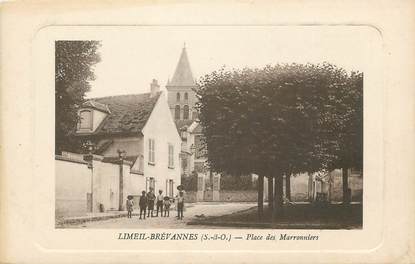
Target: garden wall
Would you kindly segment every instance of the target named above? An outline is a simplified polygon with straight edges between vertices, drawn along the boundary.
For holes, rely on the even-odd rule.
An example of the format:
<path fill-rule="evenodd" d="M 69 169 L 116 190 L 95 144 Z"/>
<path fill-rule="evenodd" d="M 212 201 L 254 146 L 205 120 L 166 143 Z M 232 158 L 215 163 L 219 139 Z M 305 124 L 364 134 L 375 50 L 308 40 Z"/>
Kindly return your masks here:
<path fill-rule="evenodd" d="M 55 156 L 55 213 L 56 217 L 78 216 L 85 215 L 93 210 L 95 212 L 119 209 L 119 196 L 120 164 L 102 162 L 102 157 L 95 154 L 91 164 L 83 160 L 83 156 L 79 154 L 68 153 L 64 156 Z M 146 186 L 145 177 L 141 174 L 130 173 L 130 164 L 125 163 L 123 166 L 123 206 L 125 209 L 125 202 L 128 195 L 133 195 L 138 196 Z"/>

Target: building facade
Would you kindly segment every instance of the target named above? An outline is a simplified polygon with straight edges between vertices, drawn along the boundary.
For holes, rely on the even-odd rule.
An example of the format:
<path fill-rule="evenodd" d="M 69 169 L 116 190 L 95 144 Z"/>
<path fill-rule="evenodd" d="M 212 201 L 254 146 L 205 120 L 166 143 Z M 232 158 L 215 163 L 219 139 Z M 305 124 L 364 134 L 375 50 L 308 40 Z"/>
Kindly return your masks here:
<path fill-rule="evenodd" d="M 168 104 L 177 129 L 180 134 L 182 140 L 181 151 L 181 175 L 188 176 L 194 172 L 199 173 L 206 173 L 206 169 L 203 165 L 207 158 L 200 156 L 201 130 L 197 121 L 198 116 L 195 107 L 197 100 L 195 91 L 196 83 L 191 69 L 186 47 L 183 47 L 180 57 L 172 78 L 166 85 L 166 89 L 168 93 Z"/>
<path fill-rule="evenodd" d="M 188 177 L 191 175 L 197 175 L 197 191 L 196 200 L 201 201 L 205 200 L 205 192 L 213 189 L 213 200 L 219 200 L 218 194 L 220 187 L 220 175 L 212 173 L 207 166 L 207 151 L 203 139 L 202 128 L 198 120 L 198 115 L 195 107 L 197 100 L 195 89 L 197 88 L 190 65 L 186 47 L 183 47 L 181 54 L 172 79 L 168 81 L 166 88 L 168 92 L 168 102 L 172 117 L 173 117 L 178 131 L 182 139 L 180 159 L 181 167 L 181 176 Z"/>
<path fill-rule="evenodd" d="M 114 163 L 119 162 L 121 152 L 123 159 L 131 164 L 131 173 L 141 176 L 134 186 L 130 186 L 130 195 L 137 196 L 144 190 L 148 192 L 151 187 L 156 191 L 161 190 L 169 196 L 174 196 L 177 191 L 176 187 L 181 184 L 180 169 L 180 163 L 181 139 L 170 112 L 164 92 L 159 91 L 159 86 L 154 79 L 150 86 L 150 93 L 93 98 L 86 102 L 79 111 L 80 121 L 75 136 L 80 138 L 85 142 L 91 142 L 94 147 L 93 153 L 103 157 L 102 162 Z"/>

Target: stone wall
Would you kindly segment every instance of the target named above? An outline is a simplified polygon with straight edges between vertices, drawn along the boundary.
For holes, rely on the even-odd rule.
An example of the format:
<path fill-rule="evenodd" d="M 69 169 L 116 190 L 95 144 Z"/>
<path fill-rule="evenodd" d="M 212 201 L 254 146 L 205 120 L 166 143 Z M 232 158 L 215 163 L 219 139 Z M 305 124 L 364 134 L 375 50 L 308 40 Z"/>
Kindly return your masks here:
<path fill-rule="evenodd" d="M 362 201 L 363 197 L 363 178 L 358 176 L 350 176 L 349 179 L 349 187 L 351 190 L 351 201 L 354 202 L 358 202 Z M 343 179 L 339 176 L 340 177 L 334 177 L 333 181 L 334 180 L 332 188 L 331 196 L 331 200 L 335 202 L 341 202 L 343 197 L 342 180 Z"/>
<path fill-rule="evenodd" d="M 244 191 L 230 191 L 220 190 L 219 193 L 219 201 L 222 202 L 256 202 L 257 200 L 257 192 L 256 190 Z M 186 194 L 186 201 L 189 202 L 197 202 L 196 193 L 198 192 L 194 191 L 187 191 Z M 213 200 L 213 191 L 211 190 L 207 190 L 209 191 L 204 191 L 203 196 L 204 197 L 203 201 L 206 202 L 212 202 Z"/>
<path fill-rule="evenodd" d="M 308 201 L 308 174 L 299 174 L 291 177 L 291 195 L 292 201 L 297 202 L 304 202 Z M 332 172 L 332 178 L 333 180 L 331 190 L 331 196 L 330 198 L 331 202 L 342 202 L 343 193 L 342 184 L 342 174 L 341 170 L 335 170 Z M 352 202 L 361 202 L 363 193 L 363 177 L 360 175 L 350 175 L 348 183 L 349 187 L 351 190 L 352 198 Z M 319 181 L 315 183 L 316 192 L 320 192 L 329 193 L 329 184 L 324 182 L 323 187 Z M 285 192 L 285 185 L 284 190 Z"/>
<path fill-rule="evenodd" d="M 295 202 L 308 202 L 309 191 L 308 186 L 308 181 L 309 179 L 308 174 L 304 173 L 291 177 L 291 199 Z M 219 195 L 221 202 L 257 202 L 257 190 L 239 191 L 232 191 L 220 190 Z M 351 190 L 352 198 L 351 202 L 362 202 L 363 196 L 363 177 L 360 175 L 351 175 L 349 178 L 349 187 Z M 342 202 L 343 191 L 342 186 L 342 177 L 341 170 L 336 170 L 332 172 L 333 179 L 331 191 L 331 202 Z M 329 193 L 329 184 L 325 183 L 321 187 L 321 183 L 316 181 L 315 184 L 315 191 Z M 190 191 L 186 193 L 188 203 L 189 202 L 196 202 L 196 191 Z M 205 202 L 213 201 L 213 195 L 211 190 L 209 191 L 204 191 L 203 196 Z M 266 179 L 265 178 L 264 198 L 265 202 L 267 200 L 268 188 Z M 285 183 L 284 185 L 284 193 L 285 191 Z"/>
<path fill-rule="evenodd" d="M 220 201 L 225 202 L 256 202 L 258 197 L 257 192 L 256 190 L 236 191 L 228 191 L 222 190 L 219 192 L 220 196 Z"/>
<path fill-rule="evenodd" d="M 55 214 L 57 217 L 64 216 L 77 216 L 86 214 L 87 210 L 87 193 L 91 193 L 91 171 L 88 167 L 86 162 L 78 161 L 69 161 L 63 158 L 55 160 L 56 175 L 55 180 Z"/>
<path fill-rule="evenodd" d="M 66 216 L 80 216 L 91 212 L 91 205 L 94 212 L 98 212 L 102 209 L 106 210 L 119 210 L 119 195 L 120 169 L 119 164 L 108 163 L 102 162 L 102 156 L 95 156 L 91 166 L 81 158 L 74 156 L 68 157 L 56 156 L 55 161 L 55 213 L 57 217 Z M 140 174 L 135 174 L 130 172 L 130 165 L 124 163 L 123 168 L 123 207 L 125 207 L 125 202 L 128 195 L 133 195 L 138 196 L 146 186 L 146 181 L 144 176 Z M 91 203 L 91 189 L 93 194 Z"/>

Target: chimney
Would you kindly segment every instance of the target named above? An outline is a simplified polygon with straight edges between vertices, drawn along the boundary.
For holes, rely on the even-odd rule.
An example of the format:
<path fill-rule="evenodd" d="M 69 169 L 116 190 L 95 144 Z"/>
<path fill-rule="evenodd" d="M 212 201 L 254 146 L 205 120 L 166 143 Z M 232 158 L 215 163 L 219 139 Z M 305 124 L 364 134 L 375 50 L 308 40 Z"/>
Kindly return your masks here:
<path fill-rule="evenodd" d="M 151 93 L 150 97 L 152 97 L 156 95 L 156 93 L 160 91 L 160 86 L 155 78 L 154 80 L 153 78 L 151 85 L 150 83 Z"/>

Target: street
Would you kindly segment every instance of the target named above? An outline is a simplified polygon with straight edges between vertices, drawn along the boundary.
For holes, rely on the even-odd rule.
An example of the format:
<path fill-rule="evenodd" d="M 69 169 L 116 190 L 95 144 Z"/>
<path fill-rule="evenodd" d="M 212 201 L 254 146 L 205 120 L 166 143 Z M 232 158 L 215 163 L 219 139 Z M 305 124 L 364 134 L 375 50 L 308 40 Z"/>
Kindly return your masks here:
<path fill-rule="evenodd" d="M 63 228 L 134 228 L 141 229 L 164 228 L 172 228 L 176 229 L 187 228 L 195 229 L 204 228 L 219 228 L 221 227 L 205 226 L 194 226 L 186 225 L 186 223 L 194 219 L 199 219 L 204 217 L 200 215 L 204 215 L 205 217 L 225 215 L 248 209 L 257 205 L 254 203 L 216 203 L 212 202 L 208 203 L 201 203 L 187 204 L 184 212 L 184 216 L 183 220 L 179 220 L 176 218 L 177 214 L 177 210 L 170 210 L 170 217 L 160 217 L 146 218 L 146 220 L 139 220 L 139 217 L 135 215 L 131 218 L 123 217 L 100 221 L 96 221 L 73 225 L 68 225 Z M 137 210 L 132 213 L 139 213 Z"/>

